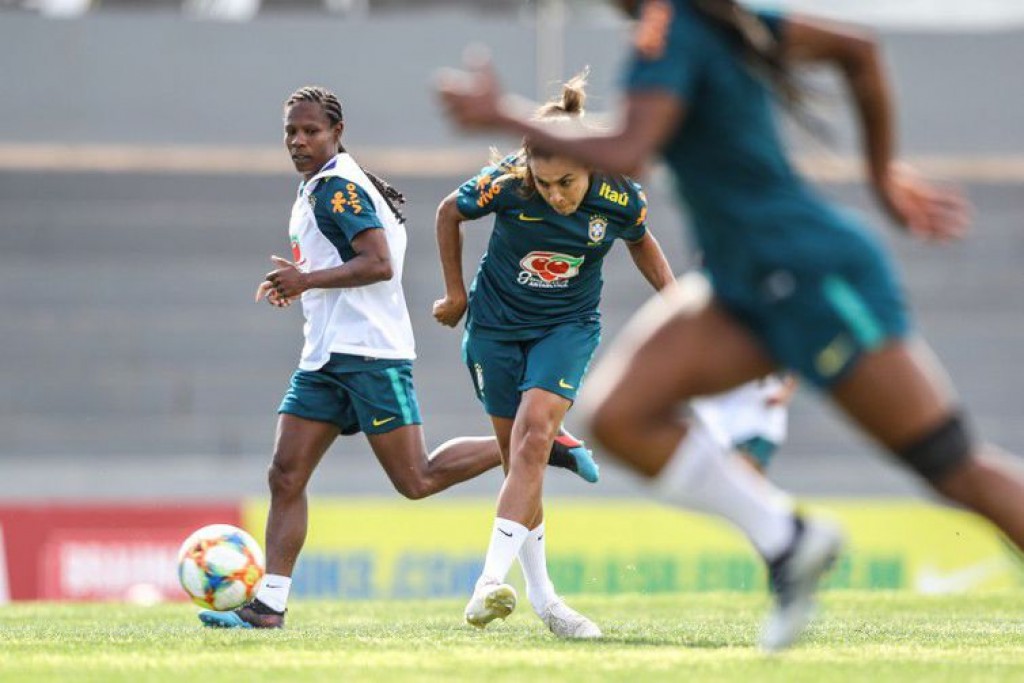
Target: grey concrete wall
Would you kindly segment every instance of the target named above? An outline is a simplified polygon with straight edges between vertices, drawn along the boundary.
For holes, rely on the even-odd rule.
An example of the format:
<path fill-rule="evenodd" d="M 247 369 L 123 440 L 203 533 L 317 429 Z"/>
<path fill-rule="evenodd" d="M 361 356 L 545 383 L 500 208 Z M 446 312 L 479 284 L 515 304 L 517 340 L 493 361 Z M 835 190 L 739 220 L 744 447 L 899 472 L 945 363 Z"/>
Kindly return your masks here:
<path fill-rule="evenodd" d="M 259 494 L 273 436 L 274 412 L 301 347 L 301 315 L 251 303 L 252 291 L 269 267 L 268 254 L 287 253 L 286 218 L 295 187 L 293 178 L 0 173 L 0 266 L 4 296 L 0 298 L 0 471 L 0 496 L 76 495 L 193 496 Z M 1020 357 L 1024 342 L 1024 236 L 1019 229 L 1024 197 L 1019 185 L 970 187 L 979 214 L 975 234 L 959 246 L 929 247 L 889 234 L 887 239 L 897 249 L 919 325 L 947 363 L 981 431 L 1008 447 L 1024 453 Z M 409 196 L 409 246 L 405 284 L 419 349 L 416 380 L 431 445 L 460 433 L 486 433 L 490 427 L 476 401 L 460 357 L 460 334 L 432 322 L 429 305 L 442 289 L 433 241 L 432 214 L 437 203 L 460 179 L 394 179 Z M 811 493 L 902 493 L 915 490 L 910 481 L 868 454 L 873 451 L 807 391 L 794 406 L 792 436 L 774 470 L 784 482 Z M 362 438 L 341 439 L 318 478 L 317 489 L 338 492 L 386 492 L 389 487 Z M 615 249 L 607 266 L 603 308 L 607 338 L 650 293 L 622 249 Z M 651 225 L 680 270 L 687 259 L 680 216 L 666 187 L 651 186 Z M 467 230 L 466 271 L 471 272 L 489 234 L 486 220 Z M 568 474 L 554 473 L 548 491 L 579 494 L 591 491 Z M 843 202 L 868 208 L 864 194 L 852 186 L 828 189 Z M 594 493 L 632 492 L 628 479 L 611 476 Z M 494 493 L 491 477 L 458 489 L 455 494 Z"/>
<path fill-rule="evenodd" d="M 172 14 L 101 13 L 71 22 L 53 21 L 18 13 L 0 13 L 0 91 L 3 95 L 0 141 L 268 145 L 279 137 L 281 102 L 296 86 L 319 82 L 336 90 L 343 99 L 352 131 L 365 144 L 430 146 L 466 144 L 440 120 L 428 85 L 437 67 L 458 64 L 464 46 L 473 40 L 490 44 L 507 87 L 535 96 L 535 34 L 529 21 L 445 11 L 362 19 L 301 14 L 262 16 L 247 24 L 200 23 Z M 913 152 L 1003 153 L 1024 151 L 1024 95 L 1018 67 L 1024 62 L 1024 33 L 1017 31 L 971 35 L 935 34 L 886 34 L 885 41 L 902 97 L 901 120 L 906 149 Z M 611 106 L 623 48 L 624 24 L 575 25 L 566 35 L 566 71 L 591 64 L 593 107 L 598 110 Z M 837 120 L 841 138 L 848 138 L 839 107 L 826 107 L 825 117 Z"/>

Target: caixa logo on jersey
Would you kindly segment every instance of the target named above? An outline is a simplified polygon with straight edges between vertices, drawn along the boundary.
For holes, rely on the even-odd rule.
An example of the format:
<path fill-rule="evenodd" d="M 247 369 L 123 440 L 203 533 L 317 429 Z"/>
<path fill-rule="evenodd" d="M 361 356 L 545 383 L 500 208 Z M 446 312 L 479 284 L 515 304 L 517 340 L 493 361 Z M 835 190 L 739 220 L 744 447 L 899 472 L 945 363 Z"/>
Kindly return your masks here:
<path fill-rule="evenodd" d="M 563 288 L 568 286 L 568 280 L 578 275 L 581 266 L 584 261 L 584 256 L 576 257 L 559 253 L 544 251 L 532 251 L 523 258 L 520 262 L 521 271 L 517 279 L 519 284 L 540 288 Z"/>

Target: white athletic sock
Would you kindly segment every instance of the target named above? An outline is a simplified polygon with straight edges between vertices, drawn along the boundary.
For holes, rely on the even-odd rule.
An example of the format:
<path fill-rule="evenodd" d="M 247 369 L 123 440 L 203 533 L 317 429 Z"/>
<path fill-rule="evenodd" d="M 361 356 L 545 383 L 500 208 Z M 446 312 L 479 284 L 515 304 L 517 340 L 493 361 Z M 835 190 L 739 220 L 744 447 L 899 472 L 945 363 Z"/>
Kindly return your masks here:
<path fill-rule="evenodd" d="M 525 526 L 516 522 L 498 517 L 495 520 L 482 574 L 476 585 L 491 582 L 503 583 L 514 560 L 529 531 Z"/>
<path fill-rule="evenodd" d="M 722 517 L 740 527 L 764 558 L 770 561 L 778 557 L 790 544 L 794 533 L 794 504 L 788 496 L 739 460 L 698 416 L 693 415 L 688 432 L 669 461 L 655 479 L 655 486 L 663 500 L 671 504 Z"/>
<path fill-rule="evenodd" d="M 255 597 L 269 607 L 279 612 L 285 611 L 292 581 L 291 577 L 269 574 L 265 574 Z"/>
<path fill-rule="evenodd" d="M 548 604 L 558 598 L 549 576 L 546 563 L 545 539 L 545 525 L 541 524 L 529 532 L 520 549 L 518 555 L 525 579 L 528 598 L 536 613 L 540 615 Z"/>

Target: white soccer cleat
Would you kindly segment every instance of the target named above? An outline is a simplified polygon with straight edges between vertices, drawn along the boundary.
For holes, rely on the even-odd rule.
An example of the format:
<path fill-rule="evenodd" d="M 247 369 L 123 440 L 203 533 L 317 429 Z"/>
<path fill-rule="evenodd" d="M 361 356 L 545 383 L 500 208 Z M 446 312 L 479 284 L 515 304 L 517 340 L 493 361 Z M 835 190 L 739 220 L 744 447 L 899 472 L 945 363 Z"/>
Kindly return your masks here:
<path fill-rule="evenodd" d="M 775 652 L 787 647 L 797 640 L 812 617 L 816 606 L 815 594 L 820 580 L 831 567 L 842 549 L 844 542 L 843 534 L 839 527 L 831 522 L 818 519 L 808 519 L 798 522 L 797 536 L 784 557 L 772 563 L 769 568 L 769 584 L 775 603 L 762 631 L 761 647 L 768 652 Z"/>
<path fill-rule="evenodd" d="M 517 603 L 517 595 L 515 589 L 508 584 L 490 583 L 484 583 L 477 587 L 465 610 L 465 618 L 466 622 L 478 628 L 482 628 L 495 619 L 506 619 L 514 610 Z"/>
<path fill-rule="evenodd" d="M 603 634 L 598 626 L 592 621 L 568 606 L 561 598 L 548 604 L 539 616 L 552 633 L 560 638 L 575 639 L 592 639 L 601 638 Z"/>

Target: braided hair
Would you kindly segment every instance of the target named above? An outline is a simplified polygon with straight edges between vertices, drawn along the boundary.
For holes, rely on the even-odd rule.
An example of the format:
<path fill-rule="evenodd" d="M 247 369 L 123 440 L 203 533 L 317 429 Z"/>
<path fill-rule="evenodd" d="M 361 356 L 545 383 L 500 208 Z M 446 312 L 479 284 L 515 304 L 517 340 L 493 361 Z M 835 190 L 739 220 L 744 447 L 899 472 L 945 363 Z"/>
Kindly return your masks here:
<path fill-rule="evenodd" d="M 336 125 L 344 120 L 342 106 L 336 95 L 328 89 L 318 86 L 304 86 L 291 94 L 284 104 L 286 108 L 290 107 L 301 102 L 311 102 L 320 105 L 332 126 Z M 360 168 L 381 195 L 400 223 L 404 224 L 406 219 L 400 208 L 406 200 L 404 195 L 382 178 L 368 171 L 360 166 Z M 339 138 L 338 152 L 345 152 Z"/>

